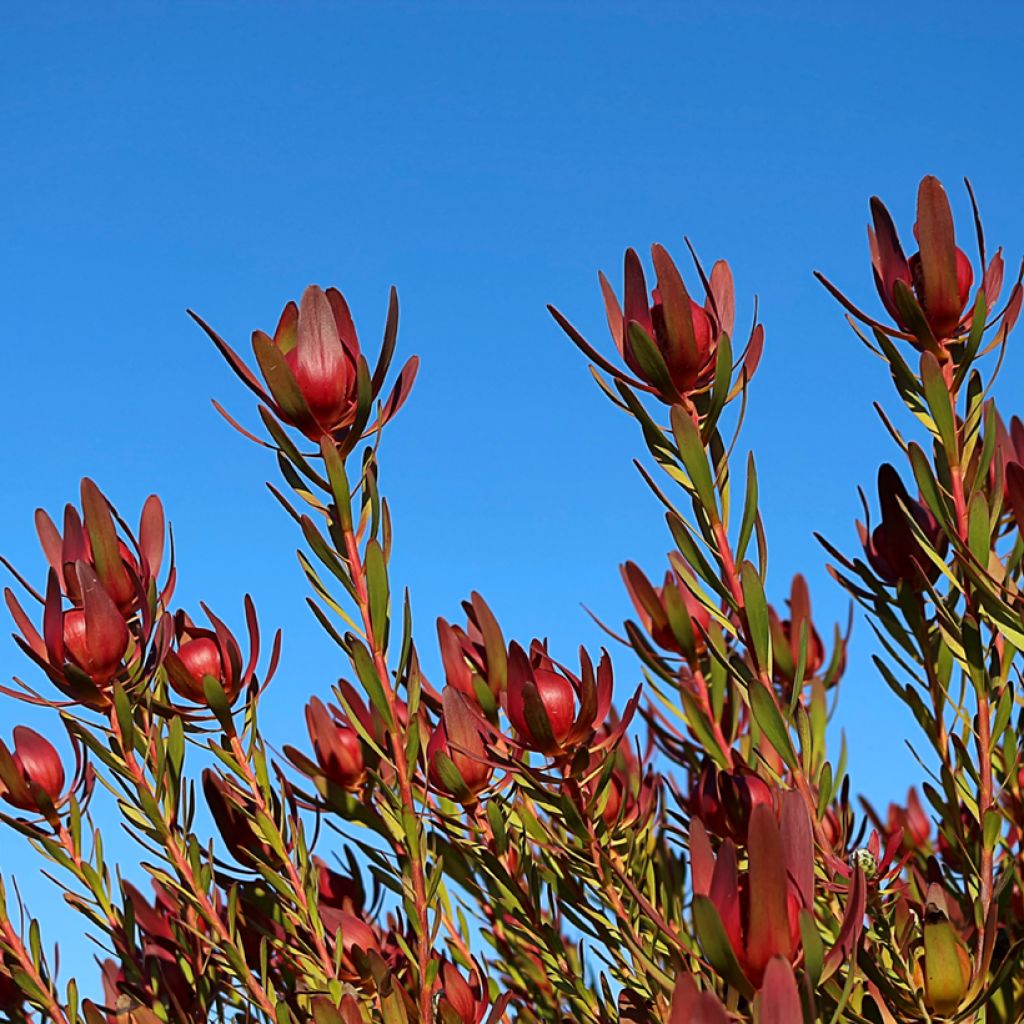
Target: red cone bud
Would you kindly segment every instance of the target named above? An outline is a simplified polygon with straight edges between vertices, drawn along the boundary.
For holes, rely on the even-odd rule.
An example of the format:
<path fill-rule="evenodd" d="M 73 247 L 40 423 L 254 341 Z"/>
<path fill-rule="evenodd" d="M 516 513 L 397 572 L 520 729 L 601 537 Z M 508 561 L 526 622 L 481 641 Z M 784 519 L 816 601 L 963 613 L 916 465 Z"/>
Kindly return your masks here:
<path fill-rule="evenodd" d="M 19 809 L 35 813 L 41 813 L 47 810 L 47 804 L 54 806 L 60 803 L 65 783 L 65 773 L 59 754 L 49 741 L 28 727 L 18 725 L 13 731 L 14 748 L 12 752 L 0 743 L 6 757 L 0 763 L 0 797 Z M 6 764 L 10 757 L 10 771 Z"/>

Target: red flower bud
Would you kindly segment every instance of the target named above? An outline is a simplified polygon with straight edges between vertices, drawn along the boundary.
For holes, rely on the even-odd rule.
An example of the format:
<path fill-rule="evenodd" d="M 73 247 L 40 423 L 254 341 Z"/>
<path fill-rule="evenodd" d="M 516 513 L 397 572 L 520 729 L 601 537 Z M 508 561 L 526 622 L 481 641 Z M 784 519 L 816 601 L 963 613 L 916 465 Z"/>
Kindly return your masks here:
<path fill-rule="evenodd" d="M 771 808 L 760 803 L 751 814 L 747 841 L 747 870 L 740 876 L 735 844 L 727 838 L 715 854 L 700 818 L 693 818 L 690 825 L 690 852 L 695 896 L 707 896 L 715 906 L 735 956 L 748 980 L 756 987 L 761 985 L 767 966 L 775 956 L 792 963 L 800 949 L 799 909 L 814 906 L 814 847 L 810 821 L 801 797 L 791 791 L 784 796 L 780 824 Z"/>
<path fill-rule="evenodd" d="M 253 824 L 256 812 L 253 800 L 236 785 L 212 769 L 208 768 L 202 772 L 202 785 L 207 804 L 219 832 L 227 848 L 239 863 L 251 867 L 259 863 L 275 863 L 276 856 L 270 846 L 255 830 Z"/>
<path fill-rule="evenodd" d="M 81 588 L 73 565 L 83 560 L 96 572 L 104 588 L 123 615 L 129 616 L 139 609 L 159 571 L 163 556 L 165 524 L 161 502 L 152 495 L 144 504 L 137 538 L 128 532 L 123 538 L 118 535 L 118 521 L 109 502 L 96 485 L 86 477 L 81 484 L 82 515 L 70 504 L 64 510 L 63 534 L 41 508 L 36 513 L 36 528 L 47 560 L 56 573 L 63 593 L 76 607 L 82 604 Z M 161 598 L 166 600 L 170 595 L 169 582 Z"/>
<path fill-rule="evenodd" d="M 581 671 L 578 677 L 557 665 L 547 652 L 545 643 L 534 640 L 529 655 L 515 642 L 509 648 L 507 691 L 505 695 L 505 710 L 521 744 L 526 748 L 551 756 L 558 756 L 587 739 L 605 722 L 610 710 L 613 685 L 611 663 L 605 651 L 596 670 L 585 650 L 580 650 Z"/>
<path fill-rule="evenodd" d="M 523 745 L 546 754 L 557 754 L 571 731 L 574 723 L 576 697 L 574 688 L 569 679 L 558 671 L 542 647 L 534 646 L 530 660 L 515 643 L 511 648 L 506 710 L 510 721 Z"/>
<path fill-rule="evenodd" d="M 130 637 L 125 619 L 91 567 L 84 560 L 75 564 L 75 573 L 82 593 L 82 606 L 63 613 L 61 631 L 61 650 L 52 642 L 50 654 L 52 662 L 64 662 L 62 654 L 82 671 L 98 686 L 108 683 L 118 672 L 128 647 Z M 60 594 L 52 586 L 47 592 L 47 614 L 52 616 L 61 603 Z"/>
<path fill-rule="evenodd" d="M 367 368 L 348 306 L 340 291 L 311 286 L 306 289 L 298 306 L 292 301 L 285 308 L 272 338 L 258 329 L 252 336 L 253 351 L 265 381 L 266 390 L 233 349 L 196 315 L 191 314 L 210 337 L 236 373 L 282 421 L 298 429 L 315 442 L 326 436 L 340 438 L 354 423 L 360 408 L 359 383 L 361 371 L 370 382 L 368 400 L 375 406 L 386 376 L 393 350 L 387 346 L 371 376 Z M 390 395 L 383 402 L 383 421 L 388 420 L 399 410 L 411 388 L 419 362 L 414 356 L 403 368 Z M 392 292 L 386 333 L 392 337 L 397 330 L 397 296 Z"/>
<path fill-rule="evenodd" d="M 340 961 L 340 976 L 343 980 L 354 984 L 367 980 L 369 976 L 364 959 L 365 954 L 370 952 L 381 953 L 381 944 L 377 932 L 359 914 L 331 907 L 321 906 L 321 916 L 326 929 L 335 935 L 339 933 L 343 952 Z"/>
<path fill-rule="evenodd" d="M 221 680 L 223 673 L 223 664 L 218 647 L 214 639 L 204 636 L 186 642 L 180 645 L 178 655 L 185 667 L 196 681 L 201 683 L 204 676 L 209 675 L 216 679 Z"/>
<path fill-rule="evenodd" d="M 869 233 L 876 286 L 884 305 L 901 330 L 908 333 L 918 348 L 928 347 L 910 309 L 917 306 L 934 340 L 941 343 L 955 336 L 964 325 L 963 313 L 970 297 L 974 274 L 968 257 L 955 243 L 953 221 L 947 197 L 940 183 L 933 176 L 922 179 L 918 196 L 917 219 L 914 231 L 921 248 L 908 259 L 904 255 L 893 221 L 883 203 L 875 197 L 871 202 L 873 228 Z"/>
<path fill-rule="evenodd" d="M 902 807 L 891 802 L 888 809 L 887 831 L 892 834 L 902 829 L 902 849 L 906 852 L 915 852 L 928 846 L 931 830 L 931 823 L 921 804 L 915 789 L 911 787 L 907 794 L 906 806 Z"/>
<path fill-rule="evenodd" d="M 478 795 L 488 784 L 494 770 L 487 761 L 483 739 L 480 731 L 482 723 L 476 721 L 468 698 L 454 687 L 446 687 L 442 694 L 443 717 L 432 732 L 427 748 L 430 783 L 444 793 L 465 804 L 474 804 Z"/>
<path fill-rule="evenodd" d="M 358 878 L 342 874 L 332 869 L 319 857 L 312 858 L 319 871 L 318 886 L 319 906 L 357 913 L 361 912 L 365 901 L 365 893 L 362 885 Z"/>
<path fill-rule="evenodd" d="M 317 698 L 313 698 L 306 707 L 306 721 L 318 765 L 326 778 L 343 789 L 356 791 L 366 779 L 366 766 L 363 753 L 363 743 L 355 729 L 344 723 L 341 713 L 332 708 L 334 714 Z"/>
<path fill-rule="evenodd" d="M 437 622 L 439 643 L 447 684 L 454 687 L 476 702 L 480 702 L 481 696 L 477 689 L 479 682 L 483 683 L 495 703 L 506 687 L 507 677 L 506 645 L 497 621 L 482 597 L 474 592 L 470 600 L 462 603 L 467 616 L 466 629 L 451 625 L 441 617 Z M 493 712 L 493 708 L 484 695 L 487 713 Z"/>
<path fill-rule="evenodd" d="M 251 599 L 246 595 L 245 606 L 249 646 L 248 662 L 243 665 L 241 648 L 233 633 L 204 604 L 203 608 L 213 628 L 198 628 L 184 611 L 178 611 L 174 617 L 177 648 L 167 651 L 164 657 L 164 666 L 170 686 L 178 695 L 193 703 L 205 706 L 207 702 L 204 681 L 208 675 L 220 685 L 228 702 L 233 703 L 244 689 L 255 682 L 255 669 L 259 654 L 259 636 L 256 615 Z M 276 662 L 276 653 L 272 656 L 271 673 Z"/>
<path fill-rule="evenodd" d="M 948 546 L 948 541 L 941 527 L 924 502 L 911 499 L 896 470 L 890 464 L 884 464 L 878 472 L 878 486 L 882 516 L 880 524 L 871 532 L 870 525 L 857 524 L 868 561 L 881 579 L 890 584 L 904 583 L 917 590 L 923 589 L 939 576 L 939 569 L 922 548 L 908 519 L 909 514 L 932 548 L 939 556 L 944 556 Z"/>
<path fill-rule="evenodd" d="M 705 650 L 704 636 L 711 623 L 711 613 L 693 593 L 677 566 L 667 572 L 661 587 L 654 587 L 640 569 L 630 561 L 621 566 L 621 573 L 642 625 L 660 648 L 691 659 Z"/>
<path fill-rule="evenodd" d="M 463 1024 L 479 1024 L 488 1009 L 489 1001 L 477 972 L 473 970 L 469 982 L 465 979 L 457 967 L 446 959 L 442 964 L 435 984 L 439 997 L 438 1007 L 440 1012 L 437 1020 L 445 1020 L 444 1009 L 448 1010 Z"/>
<path fill-rule="evenodd" d="M 73 609 L 64 613 L 63 626 L 63 636 L 66 653 L 71 661 L 98 684 L 107 683 L 117 673 L 128 644 L 128 633 L 122 619 L 119 628 L 115 626 L 106 631 L 102 628 L 89 629 L 86 613 L 80 609 Z"/>
<path fill-rule="evenodd" d="M 647 287 L 640 259 L 634 250 L 628 250 L 625 259 L 624 307 L 621 313 L 612 290 L 605 279 L 601 277 L 612 336 L 630 369 L 646 383 L 658 386 L 659 382 L 650 376 L 642 358 L 638 356 L 636 332 L 642 332 L 662 357 L 673 386 L 680 396 L 686 396 L 707 386 L 713 378 L 718 337 L 722 329 L 712 311 L 712 299 L 703 308 L 689 296 L 675 263 L 663 247 L 656 245 L 652 249 L 658 284 L 648 300 Z M 726 290 L 731 294 L 731 278 L 726 264 L 720 263 L 715 266 Z"/>
<path fill-rule="evenodd" d="M 0 741 L 0 796 L 9 803 L 22 810 L 34 813 L 43 813 L 60 804 L 65 784 L 65 772 L 59 754 L 49 741 L 28 727 L 16 726 L 13 731 L 14 750 L 10 750 Z"/>
<path fill-rule="evenodd" d="M 930 352 L 941 362 L 948 361 L 950 343 L 960 341 L 968 331 L 975 315 L 971 297 L 974 273 L 967 255 L 956 244 L 954 223 L 948 199 L 940 181 L 927 175 L 919 185 L 914 234 L 920 248 L 907 259 L 893 221 L 886 207 L 876 196 L 871 199 L 872 226 L 868 229 L 872 266 L 877 291 L 896 328 L 885 325 L 859 309 L 820 273 L 815 275 L 853 316 L 877 331 L 909 341 L 917 350 Z M 998 249 L 984 268 L 979 290 L 983 298 L 984 316 L 991 316 L 1003 285 L 1004 259 Z M 1009 332 L 1020 313 L 1022 292 L 1016 284 L 1001 318 L 1001 330 Z"/>
<path fill-rule="evenodd" d="M 559 311 L 549 306 L 549 311 L 573 342 L 600 368 L 628 386 L 650 392 L 668 405 L 681 404 L 693 413 L 695 399 L 707 392 L 713 383 L 722 335 L 733 335 L 735 303 L 731 271 L 725 261 L 717 261 L 705 283 L 706 297 L 703 306 L 691 298 L 672 258 L 661 245 L 653 245 L 651 254 L 658 283 L 650 295 L 639 256 L 632 248 L 625 253 L 623 301 L 622 305 L 604 274 L 599 275 L 609 328 L 617 350 L 631 373 L 624 372 L 596 351 Z M 743 372 L 748 380 L 755 372 L 763 347 L 764 329 L 755 323 L 743 361 Z"/>
<path fill-rule="evenodd" d="M 752 812 L 759 806 L 774 807 L 772 790 L 762 779 L 748 770 L 732 772 L 721 771 L 709 762 L 704 767 L 689 797 L 690 813 L 701 820 L 710 833 L 742 845 L 746 841 Z"/>

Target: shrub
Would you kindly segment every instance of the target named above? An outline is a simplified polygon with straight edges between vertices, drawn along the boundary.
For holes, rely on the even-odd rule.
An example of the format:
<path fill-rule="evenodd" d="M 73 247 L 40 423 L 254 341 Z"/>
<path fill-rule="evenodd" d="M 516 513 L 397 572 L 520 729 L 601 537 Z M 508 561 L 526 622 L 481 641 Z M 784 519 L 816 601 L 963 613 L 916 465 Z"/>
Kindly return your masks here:
<path fill-rule="evenodd" d="M 871 200 L 870 258 L 883 312 L 863 313 L 823 276 L 862 342 L 887 364 L 899 399 L 918 420 L 917 437 L 904 436 L 883 412 L 898 452 L 878 473 L 877 511 L 858 524 L 862 552 L 844 552 L 822 537 L 832 575 L 863 609 L 880 645 L 873 664 L 919 725 L 929 781 L 882 814 L 853 796 L 843 760 L 826 750 L 826 729 L 846 662 L 847 635 L 819 630 L 804 577 L 795 576 L 785 610 L 766 600 L 767 537 L 759 514 L 756 466 L 729 463 L 765 338 L 759 323 L 736 343 L 733 278 L 724 260 L 684 275 L 664 247 L 652 247 L 653 291 L 637 252 L 626 251 L 622 292 L 599 278 L 615 353 L 606 356 L 553 307 L 554 319 L 589 359 L 606 397 L 636 422 L 652 462 L 643 475 L 662 502 L 673 549 L 653 581 L 632 561 L 621 568 L 637 616 L 611 635 L 638 658 L 618 704 L 608 652 L 584 651 L 565 661 L 543 639 L 509 640 L 479 593 L 436 627 L 444 681 L 424 678 L 409 609 L 388 574 L 393 524 L 378 484 L 378 443 L 413 387 L 415 358 L 387 385 L 399 327 L 395 292 L 372 370 L 341 292 L 312 287 L 285 308 L 273 334 L 252 333 L 253 367 L 199 317 L 195 318 L 257 401 L 265 436 L 246 435 L 275 452 L 283 484 L 272 489 L 304 538 L 311 610 L 348 659 L 348 675 L 305 707 L 309 735 L 274 758 L 259 730 L 260 700 L 277 664 L 281 635 L 266 645 L 248 597 L 243 639 L 205 606 L 191 613 L 174 605 L 175 564 L 160 500 L 149 497 L 133 530 L 89 479 L 58 525 L 40 510 L 35 519 L 49 569 L 45 582 L 13 573 L 22 593 L 5 592 L 20 647 L 46 681 L 4 688 L 7 698 L 49 708 L 75 751 L 73 767 L 44 736 L 18 725 L 0 745 L 0 818 L 29 841 L 108 954 L 97 999 L 78 998 L 11 884 L 0 888 L 0 1007 L 10 1021 L 89 1022 L 313 1021 L 317 1024 L 538 1021 L 790 1024 L 796 1021 L 1024 1020 L 1021 711 L 1016 690 L 1024 641 L 1024 424 L 1002 421 L 989 394 L 1023 297 L 1019 278 L 1002 307 L 1003 256 L 987 254 L 977 217 L 977 266 L 956 243 L 950 205 L 938 180 L 925 177 L 919 189 L 914 254 L 907 257 L 884 204 Z M 89 812 L 97 782 L 111 794 L 153 885 L 141 892 L 104 859 L 101 827 Z M 216 831 L 209 844 L 192 832 L 201 803 Z"/>

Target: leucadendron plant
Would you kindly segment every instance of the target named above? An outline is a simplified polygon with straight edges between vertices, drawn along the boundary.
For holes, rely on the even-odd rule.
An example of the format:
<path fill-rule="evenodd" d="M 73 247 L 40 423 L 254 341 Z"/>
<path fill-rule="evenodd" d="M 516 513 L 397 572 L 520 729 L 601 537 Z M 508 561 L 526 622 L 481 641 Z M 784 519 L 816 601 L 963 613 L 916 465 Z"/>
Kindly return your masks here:
<path fill-rule="evenodd" d="M 641 428 L 643 477 L 665 507 L 665 563 L 620 567 L 636 616 L 607 633 L 620 652 L 617 682 L 608 650 L 554 650 L 543 637 L 509 637 L 479 592 L 431 628 L 414 633 L 410 599 L 388 569 L 394 527 L 380 488 L 380 442 L 413 386 L 415 357 L 390 380 L 399 309 L 392 291 L 380 347 L 370 353 L 339 290 L 312 287 L 285 308 L 273 333 L 254 331 L 250 360 L 192 314 L 257 401 L 260 430 L 228 421 L 275 456 L 279 480 L 270 488 L 301 536 L 309 607 L 348 664 L 340 679 L 325 675 L 306 699 L 307 732 L 275 754 L 260 733 L 260 700 L 278 665 L 280 633 L 268 645 L 249 597 L 238 614 L 176 606 L 174 553 L 159 499 L 145 501 L 135 532 L 90 479 L 58 520 L 36 512 L 46 571 L 14 570 L 6 601 L 32 673 L 3 688 L 8 707 L 0 747 L 0 820 L 38 852 L 42 867 L 102 951 L 94 978 L 65 978 L 45 922 L 34 919 L 11 878 L 0 883 L 0 1017 L 16 1022 L 143 1024 L 221 1021 L 284 1024 L 497 1024 L 501 1021 L 660 1024 L 1024 1021 L 1024 715 L 1018 690 L 1024 644 L 1024 424 L 999 416 L 990 393 L 1023 298 L 1020 278 L 1005 288 L 1002 252 L 988 257 L 975 205 L 976 260 L 956 232 L 945 190 L 930 176 L 920 183 L 911 255 L 881 200 L 871 200 L 870 259 L 880 304 L 863 312 L 822 276 L 863 344 L 886 365 L 908 417 L 881 412 L 894 443 L 855 529 L 829 530 L 823 556 L 878 638 L 873 666 L 915 719 L 923 782 L 881 813 L 857 796 L 844 757 L 826 744 L 847 659 L 848 625 L 827 630 L 815 618 L 805 577 L 769 580 L 754 456 L 736 466 L 737 437 L 765 338 L 760 323 L 738 334 L 733 278 L 724 260 L 706 270 L 691 247 L 685 271 L 662 245 L 652 247 L 650 269 L 628 249 L 621 289 L 599 276 L 613 347 L 585 338 L 558 309 L 553 318 L 588 358 L 603 392 Z M 116 814 L 139 850 L 131 880 L 105 857 L 102 831 Z M 52 716 L 46 736 L 17 722 L 18 701 Z"/>

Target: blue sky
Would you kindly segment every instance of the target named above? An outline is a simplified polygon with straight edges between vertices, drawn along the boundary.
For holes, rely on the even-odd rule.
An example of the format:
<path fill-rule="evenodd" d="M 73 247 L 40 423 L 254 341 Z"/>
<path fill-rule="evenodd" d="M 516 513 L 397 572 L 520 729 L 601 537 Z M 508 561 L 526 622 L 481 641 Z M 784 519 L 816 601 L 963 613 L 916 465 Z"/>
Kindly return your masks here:
<path fill-rule="evenodd" d="M 243 592 L 252 593 L 265 626 L 285 628 L 283 666 L 265 704 L 275 740 L 302 738 L 301 705 L 312 692 L 324 694 L 343 666 L 306 611 L 294 531 L 264 487 L 274 463 L 224 426 L 208 403 L 214 395 L 251 424 L 254 405 L 183 311 L 192 305 L 242 349 L 253 327 L 272 328 L 282 305 L 311 281 L 343 288 L 367 348 L 377 344 L 391 283 L 402 296 L 401 352 L 422 356 L 421 380 L 382 450 L 382 480 L 396 518 L 395 586 L 410 586 L 422 646 L 431 647 L 435 616 L 453 617 L 471 588 L 482 590 L 511 636 L 548 635 L 562 656 L 602 640 L 580 603 L 614 623 L 629 612 L 616 567 L 629 557 L 655 572 L 670 544 L 657 507 L 630 463 L 641 447 L 633 425 L 609 406 L 544 308 L 553 301 L 591 338 L 606 343 L 596 270 L 619 278 L 623 248 L 659 241 L 678 253 L 686 233 L 706 260 L 730 259 L 744 314 L 757 292 L 768 339 L 743 438 L 756 452 L 772 555 L 771 598 L 781 601 L 796 570 L 809 576 L 819 624 L 846 617 L 846 599 L 826 575 L 812 529 L 852 549 L 859 483 L 870 488 L 878 462 L 893 455 L 871 401 L 893 402 L 884 370 L 856 341 L 810 271 L 818 267 L 873 306 L 865 230 L 868 196 L 882 194 L 908 236 L 917 181 L 926 172 L 944 179 L 968 239 L 963 174 L 972 177 L 993 245 L 1005 243 L 1011 265 L 1024 249 L 1018 58 L 1024 20 L 1017 5 L 996 3 L 968 21 L 960 4 L 529 3 L 119 3 L 37 4 L 6 10 L 0 108 L 0 270 L 6 323 L 0 548 L 23 569 L 43 572 L 30 517 L 37 504 L 56 513 L 88 473 L 133 520 L 146 494 L 159 490 L 175 524 L 183 605 L 203 599 L 239 627 Z M 858 623 L 841 706 L 856 783 L 882 802 L 919 775 L 901 740 L 912 722 L 872 671 L 867 626 Z M 4 843 L 0 871 L 17 871 L 38 912 L 54 891 L 34 883 L 19 843 Z M 998 393 L 1005 416 L 1019 411 L 1020 351 L 1011 349 Z M 0 645 L 0 676 L 24 671 L 13 644 Z M 6 704 L 1 721 L 42 721 Z M 619 680 L 632 683 L 637 669 L 620 653 Z"/>

